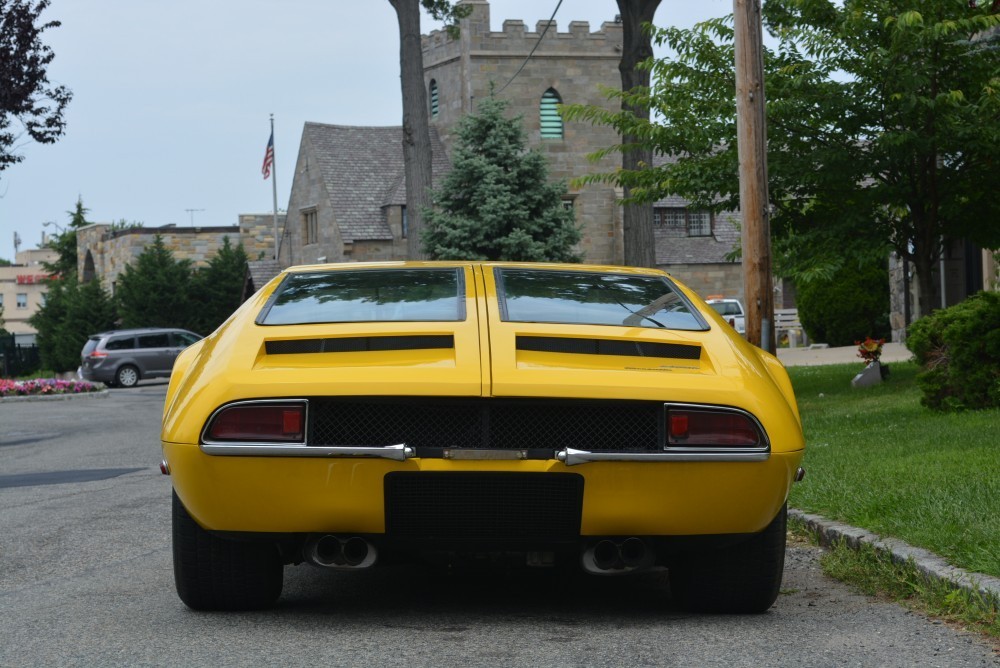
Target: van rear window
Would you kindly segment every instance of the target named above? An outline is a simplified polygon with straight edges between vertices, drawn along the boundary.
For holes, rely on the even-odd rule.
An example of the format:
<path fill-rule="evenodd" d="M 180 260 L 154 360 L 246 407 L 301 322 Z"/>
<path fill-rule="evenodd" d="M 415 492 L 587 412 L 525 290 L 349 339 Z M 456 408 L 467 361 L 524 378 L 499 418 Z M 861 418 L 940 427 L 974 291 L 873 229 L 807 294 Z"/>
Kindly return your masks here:
<path fill-rule="evenodd" d="M 356 322 L 455 321 L 465 320 L 465 296 L 464 275 L 459 268 L 382 269 L 344 270 L 290 274 L 284 279 L 258 317 L 257 324 L 268 325 Z"/>

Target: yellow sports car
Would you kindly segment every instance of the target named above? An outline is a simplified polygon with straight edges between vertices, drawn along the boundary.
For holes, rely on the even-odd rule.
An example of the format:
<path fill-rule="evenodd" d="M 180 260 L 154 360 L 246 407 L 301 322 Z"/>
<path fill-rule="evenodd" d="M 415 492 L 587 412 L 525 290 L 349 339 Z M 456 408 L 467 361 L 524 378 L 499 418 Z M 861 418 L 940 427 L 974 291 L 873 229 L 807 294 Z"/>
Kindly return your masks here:
<path fill-rule="evenodd" d="M 366 569 L 390 558 L 450 563 L 469 558 L 539 567 L 580 566 L 589 573 L 610 575 L 666 566 L 674 599 L 688 610 L 762 612 L 773 604 L 781 581 L 785 542 L 786 500 L 805 446 L 788 374 L 777 359 L 748 343 L 698 296 L 660 270 L 604 266 L 470 262 L 303 265 L 288 269 L 239 308 L 217 331 L 179 355 L 168 388 L 162 427 L 163 471 L 173 477 L 173 564 L 179 597 L 194 610 L 265 607 L 279 598 L 284 565 L 306 563 L 332 569 Z"/>

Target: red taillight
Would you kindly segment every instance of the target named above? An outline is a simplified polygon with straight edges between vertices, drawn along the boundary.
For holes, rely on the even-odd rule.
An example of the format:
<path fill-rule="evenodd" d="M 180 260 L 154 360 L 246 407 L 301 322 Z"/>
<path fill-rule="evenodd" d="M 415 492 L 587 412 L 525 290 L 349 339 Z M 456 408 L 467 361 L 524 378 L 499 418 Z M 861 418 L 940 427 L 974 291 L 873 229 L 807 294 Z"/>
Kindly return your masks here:
<path fill-rule="evenodd" d="M 759 447 L 763 445 L 759 429 L 750 417 L 741 413 L 704 410 L 670 409 L 668 413 L 668 446 L 679 447 Z"/>
<path fill-rule="evenodd" d="M 101 351 L 95 351 L 89 354 L 89 359 L 104 358 L 108 356 L 107 352 Z"/>
<path fill-rule="evenodd" d="M 292 442 L 304 442 L 304 424 L 305 406 L 300 404 L 247 404 L 229 407 L 219 412 L 214 418 L 206 434 L 207 439 L 213 441 Z"/>

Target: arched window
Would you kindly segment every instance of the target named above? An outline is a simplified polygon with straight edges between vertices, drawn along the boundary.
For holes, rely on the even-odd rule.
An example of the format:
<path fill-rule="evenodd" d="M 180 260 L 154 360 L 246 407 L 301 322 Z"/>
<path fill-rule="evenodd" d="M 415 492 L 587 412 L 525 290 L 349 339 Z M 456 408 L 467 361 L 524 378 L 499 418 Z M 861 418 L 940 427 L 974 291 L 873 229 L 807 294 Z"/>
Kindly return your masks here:
<path fill-rule="evenodd" d="M 429 84 L 429 95 L 430 113 L 432 118 L 437 117 L 439 110 L 438 86 L 436 80 L 432 79 Z"/>
<path fill-rule="evenodd" d="M 558 112 L 557 107 L 562 101 L 559 95 L 553 88 L 549 88 L 542 96 L 540 106 L 540 136 L 544 139 L 563 139 L 563 122 L 561 117 Z"/>

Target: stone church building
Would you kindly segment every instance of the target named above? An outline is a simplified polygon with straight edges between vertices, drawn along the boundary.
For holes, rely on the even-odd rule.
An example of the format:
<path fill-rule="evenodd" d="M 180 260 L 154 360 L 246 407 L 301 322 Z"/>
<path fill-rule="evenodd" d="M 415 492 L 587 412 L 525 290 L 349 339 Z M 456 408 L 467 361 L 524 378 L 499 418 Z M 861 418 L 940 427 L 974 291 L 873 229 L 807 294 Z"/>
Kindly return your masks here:
<path fill-rule="evenodd" d="M 615 154 L 593 163 L 585 156 L 620 141 L 614 129 L 580 122 L 563 122 L 556 105 L 579 103 L 617 108 L 617 102 L 608 100 L 602 88 L 620 88 L 619 64 L 623 37 L 622 24 L 610 20 L 592 32 L 587 22 L 571 21 L 568 31 L 560 32 L 555 22 L 539 21 L 532 31 L 520 20 L 505 20 L 501 31 L 491 31 L 488 0 L 464 0 L 473 12 L 462 21 L 457 39 L 439 30 L 423 37 L 423 57 L 434 157 L 433 166 L 435 185 L 448 170 L 458 122 L 494 89 L 496 96 L 509 101 L 509 112 L 522 118 L 529 146 L 547 157 L 551 178 L 569 184 L 565 205 L 572 208 L 583 235 L 577 249 L 587 263 L 623 263 L 621 192 L 605 184 L 572 187 L 571 181 L 586 174 L 613 171 L 621 162 Z M 406 259 L 407 234 L 401 127 L 357 127 L 307 122 L 303 129 L 279 251 L 280 266 L 328 262 Z M 671 197 L 654 205 L 657 262 L 701 293 L 742 297 L 742 276 L 739 264 L 727 259 L 739 240 L 733 216 L 689 210 L 685 200 Z"/>

